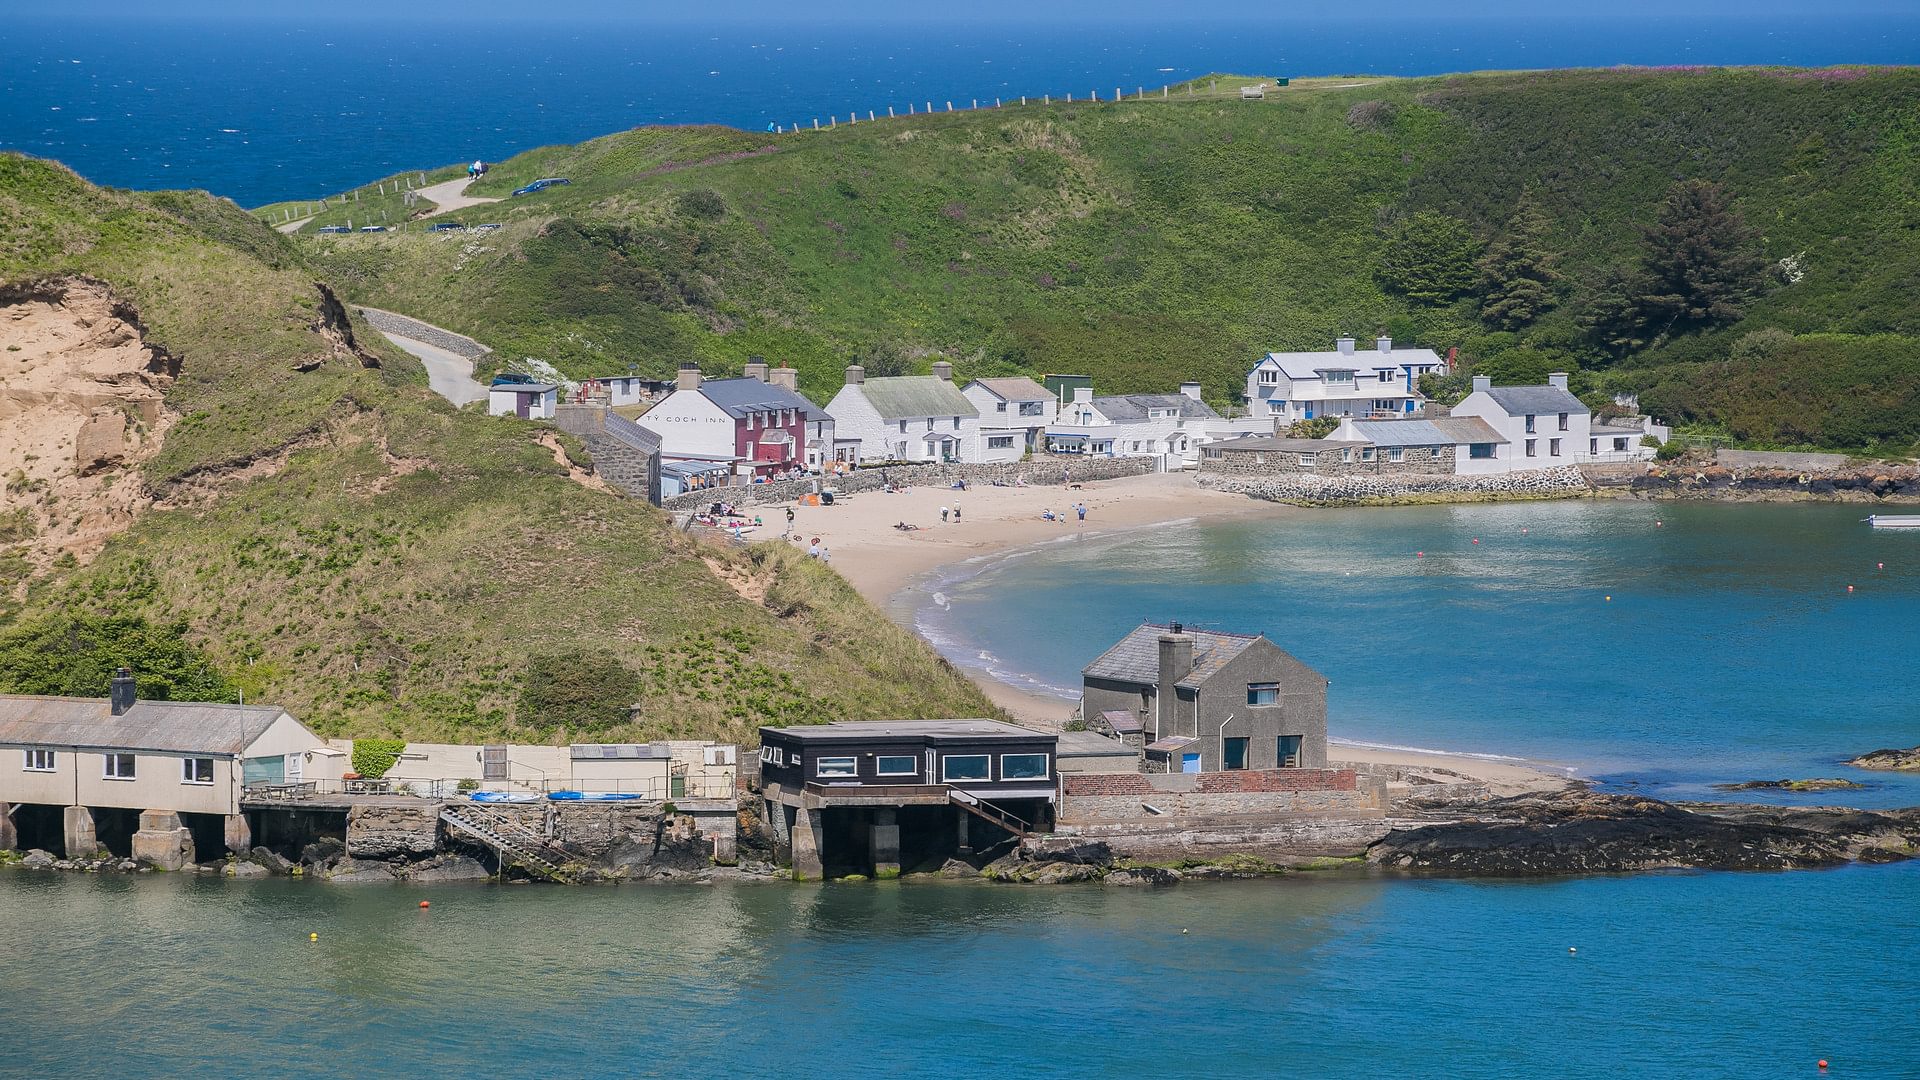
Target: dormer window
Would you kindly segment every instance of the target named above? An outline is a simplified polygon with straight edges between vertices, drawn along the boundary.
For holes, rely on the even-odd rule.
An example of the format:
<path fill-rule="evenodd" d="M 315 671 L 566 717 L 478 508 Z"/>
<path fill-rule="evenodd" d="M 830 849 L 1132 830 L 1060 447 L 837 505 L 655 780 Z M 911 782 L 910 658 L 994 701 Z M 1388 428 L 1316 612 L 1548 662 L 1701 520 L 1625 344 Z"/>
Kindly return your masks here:
<path fill-rule="evenodd" d="M 1355 370 L 1329 370 L 1322 373 L 1323 382 L 1329 385 L 1352 386 L 1355 382 Z"/>
<path fill-rule="evenodd" d="M 1277 385 L 1279 378 L 1279 373 L 1276 369 L 1266 368 L 1260 370 L 1258 374 L 1258 381 L 1260 385 Z"/>

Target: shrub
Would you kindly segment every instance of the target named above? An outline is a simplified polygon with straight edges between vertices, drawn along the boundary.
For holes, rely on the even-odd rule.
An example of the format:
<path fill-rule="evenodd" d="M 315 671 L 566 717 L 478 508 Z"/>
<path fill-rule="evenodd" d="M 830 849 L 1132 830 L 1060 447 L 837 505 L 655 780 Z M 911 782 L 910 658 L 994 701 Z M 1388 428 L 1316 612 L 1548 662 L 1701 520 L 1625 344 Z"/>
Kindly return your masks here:
<path fill-rule="evenodd" d="M 716 219 L 725 215 L 726 203 L 720 194 L 710 189 L 695 189 L 683 193 L 678 197 L 677 204 L 679 211 L 683 216 L 705 219 Z"/>
<path fill-rule="evenodd" d="M 456 789 L 457 793 L 462 794 L 467 794 L 480 789 L 480 781 L 471 777 L 459 779 Z"/>
<path fill-rule="evenodd" d="M 1334 417 L 1320 417 L 1296 421 L 1288 426 L 1287 437 L 1299 439 L 1322 439 L 1328 437 L 1338 428 L 1340 421 Z"/>
<path fill-rule="evenodd" d="M 354 739 L 351 759 L 354 771 L 367 779 L 381 779 L 392 768 L 407 745 L 404 740 L 375 738 Z"/>
<path fill-rule="evenodd" d="M 1656 459 L 1662 461 L 1671 461 L 1677 459 L 1687 452 L 1689 447 L 1685 440 L 1677 438 L 1671 438 L 1656 451 Z"/>

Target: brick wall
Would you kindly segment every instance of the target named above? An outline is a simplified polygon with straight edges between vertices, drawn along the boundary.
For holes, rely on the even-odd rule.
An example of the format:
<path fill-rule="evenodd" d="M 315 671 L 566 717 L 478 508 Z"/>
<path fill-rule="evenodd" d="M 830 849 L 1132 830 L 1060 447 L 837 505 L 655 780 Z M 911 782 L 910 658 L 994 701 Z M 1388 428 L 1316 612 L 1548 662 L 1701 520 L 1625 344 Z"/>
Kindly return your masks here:
<path fill-rule="evenodd" d="M 1060 821 L 1082 823 L 1160 820 L 1233 816 L 1321 813 L 1378 809 L 1379 797 L 1371 784 L 1363 791 L 1352 769 L 1285 769 L 1232 771 L 1195 774 L 1063 774 Z M 1153 816 L 1142 804 L 1151 804 L 1163 814 Z"/>

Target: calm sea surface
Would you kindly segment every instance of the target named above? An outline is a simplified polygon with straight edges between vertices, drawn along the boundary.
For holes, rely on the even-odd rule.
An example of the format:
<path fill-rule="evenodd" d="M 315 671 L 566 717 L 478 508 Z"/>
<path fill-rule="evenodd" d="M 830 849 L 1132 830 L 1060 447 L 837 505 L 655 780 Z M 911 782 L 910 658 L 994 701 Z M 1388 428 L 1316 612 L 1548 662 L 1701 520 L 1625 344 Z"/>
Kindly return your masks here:
<path fill-rule="evenodd" d="M 319 883 L 73 876 L 0 868 L 0 1029 L 10 1034 L 0 1074 L 19 1077 L 866 1076 L 1805 1077 L 1826 1057 L 1833 1077 L 1920 1077 L 1920 865 L 1767 875 L 1683 874 L 1534 882 L 1336 881 L 1192 884 L 1161 891 L 926 883 L 599 888 L 335 886 Z"/>
<path fill-rule="evenodd" d="M 1294 512 L 1221 524 L 1183 524 L 1058 544 L 960 569 L 917 590 L 920 629 L 957 661 L 1045 691 L 1076 687 L 1081 666 L 1142 620 L 1261 631 L 1329 677 L 1331 733 L 1344 740 L 1536 758 L 1574 767 L 1581 775 L 1671 798 L 1712 797 L 1712 782 L 1842 776 L 1872 785 L 1865 791 L 1820 795 L 1820 802 L 1920 806 L 1920 775 L 1859 772 L 1837 763 L 1870 749 L 1920 745 L 1920 534 L 1872 531 L 1856 506 L 1676 504 L 1584 501 Z"/>
<path fill-rule="evenodd" d="M 1052 25 L 842 24 L 800 17 L 784 22 L 661 26 L 639 21 L 582 26 L 553 23 L 455 25 L 410 18 L 403 5 L 381 23 L 332 18 L 320 4 L 283 7 L 287 14 L 216 23 L 157 17 L 103 21 L 63 14 L 58 5 L 8 13 L 0 39 L 0 147 L 60 159 L 96 182 L 135 188 L 204 188 L 249 205 L 328 194 L 399 171 L 509 155 L 539 145 L 576 141 L 648 123 L 723 123 L 755 130 L 860 112 L 1028 96 L 1131 92 L 1218 71 L 1287 75 L 1421 75 L 1463 70 L 1628 64 L 1902 64 L 1920 61 L 1920 12 L 1891 3 L 1883 13 L 1755 14 L 1506 18 L 1429 16 L 1391 19 L 1276 14 L 1259 22 L 1225 21 L 1169 9 L 1170 25 L 1107 21 L 1098 15 Z"/>

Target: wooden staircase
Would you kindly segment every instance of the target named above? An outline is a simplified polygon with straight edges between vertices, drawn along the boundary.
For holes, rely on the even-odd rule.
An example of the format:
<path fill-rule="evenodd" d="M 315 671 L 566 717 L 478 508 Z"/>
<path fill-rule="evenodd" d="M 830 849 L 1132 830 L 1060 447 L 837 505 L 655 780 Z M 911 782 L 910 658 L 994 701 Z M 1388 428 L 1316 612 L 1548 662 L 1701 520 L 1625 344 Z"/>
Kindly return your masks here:
<path fill-rule="evenodd" d="M 953 789 L 948 790 L 949 801 L 954 805 L 1008 832 L 1018 839 L 1025 839 L 1032 833 L 1032 825 L 989 804 L 972 795 Z"/>
<path fill-rule="evenodd" d="M 572 858 L 566 850 L 521 825 L 510 817 L 477 804 L 464 804 L 457 807 L 448 805 L 442 807 L 440 817 L 451 828 L 493 849 L 498 856 L 502 869 L 509 865 L 518 865 L 534 876 L 546 880 L 564 882 L 571 877 L 564 866 Z"/>

